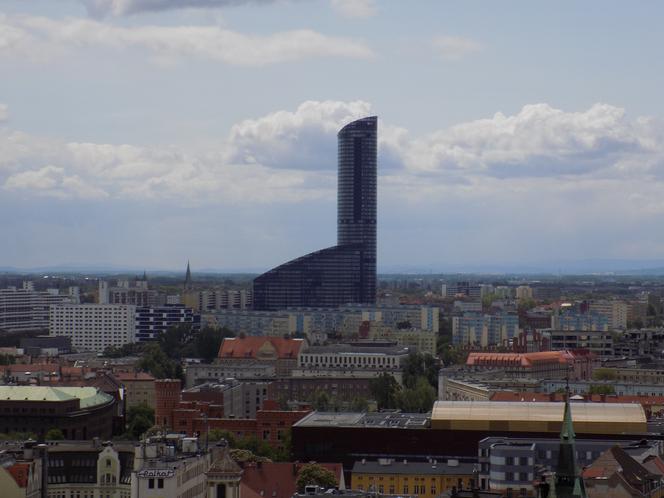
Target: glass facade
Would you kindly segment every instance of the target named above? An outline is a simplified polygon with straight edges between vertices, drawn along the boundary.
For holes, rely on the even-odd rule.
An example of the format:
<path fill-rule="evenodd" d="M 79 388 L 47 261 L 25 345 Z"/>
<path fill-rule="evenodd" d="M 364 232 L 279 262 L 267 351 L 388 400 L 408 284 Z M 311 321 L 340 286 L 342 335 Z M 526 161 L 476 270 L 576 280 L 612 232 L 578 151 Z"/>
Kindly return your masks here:
<path fill-rule="evenodd" d="M 273 310 L 291 307 L 333 307 L 349 303 L 374 304 L 376 291 L 376 226 L 377 204 L 377 117 L 367 117 L 348 124 L 338 134 L 338 245 L 308 254 L 273 269 L 254 279 L 254 310 Z"/>

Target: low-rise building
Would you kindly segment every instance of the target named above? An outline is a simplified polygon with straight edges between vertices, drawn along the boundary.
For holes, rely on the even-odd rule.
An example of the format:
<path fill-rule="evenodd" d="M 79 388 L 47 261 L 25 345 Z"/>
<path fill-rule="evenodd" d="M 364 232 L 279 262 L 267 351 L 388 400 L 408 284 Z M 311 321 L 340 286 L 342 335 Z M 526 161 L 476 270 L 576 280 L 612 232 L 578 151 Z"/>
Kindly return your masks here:
<path fill-rule="evenodd" d="M 120 372 L 114 375 L 120 381 L 124 387 L 124 391 L 126 407 L 128 409 L 136 406 L 145 405 L 153 409 L 155 408 L 155 378 L 150 374 L 143 372 Z"/>
<path fill-rule="evenodd" d="M 441 494 L 454 488 L 459 489 L 470 489 L 473 483 L 476 464 L 461 462 L 457 459 L 448 459 L 444 461 L 431 460 L 426 462 L 382 458 L 376 461 L 369 461 L 365 459 L 355 462 L 352 471 L 351 488 L 363 491 L 369 491 L 381 493 L 405 495 L 411 494 L 423 498 L 436 498 Z"/>
<path fill-rule="evenodd" d="M 288 339 L 280 337 L 260 337 L 246 336 L 246 337 L 224 338 L 215 363 L 225 368 L 229 367 L 238 368 L 248 366 L 252 368 L 258 363 L 274 367 L 276 376 L 290 376 L 292 370 L 298 366 L 298 357 L 304 341 L 300 339 Z"/>

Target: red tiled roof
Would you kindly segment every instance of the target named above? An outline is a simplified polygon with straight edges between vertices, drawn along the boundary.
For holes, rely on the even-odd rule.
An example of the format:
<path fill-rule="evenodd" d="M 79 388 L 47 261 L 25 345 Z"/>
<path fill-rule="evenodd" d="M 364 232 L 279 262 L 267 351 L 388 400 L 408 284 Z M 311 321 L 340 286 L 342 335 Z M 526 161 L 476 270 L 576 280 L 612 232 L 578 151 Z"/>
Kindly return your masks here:
<path fill-rule="evenodd" d="M 57 363 L 47 363 L 45 364 L 15 364 L 6 366 L 5 369 L 13 373 L 28 372 L 58 372 L 60 367 Z"/>
<path fill-rule="evenodd" d="M 20 488 L 26 488 L 28 483 L 28 479 L 30 467 L 30 463 L 16 463 L 7 469 Z"/>
<path fill-rule="evenodd" d="M 303 339 L 288 339 L 276 337 L 269 337 L 249 336 L 242 338 L 226 338 L 223 340 L 218 354 L 219 358 L 256 358 L 258 351 L 268 343 L 273 347 L 279 359 L 296 359 L 303 343 Z"/>
<path fill-rule="evenodd" d="M 240 490 L 241 496 L 271 498 L 291 498 L 293 494 L 297 491 L 296 486 L 297 477 L 300 470 L 304 464 L 296 463 L 283 462 L 279 463 L 245 464 L 240 486 Z M 339 463 L 321 463 L 319 465 L 333 472 L 339 483 L 342 475 L 342 465 Z"/>
<path fill-rule="evenodd" d="M 494 353 L 472 352 L 468 355 L 466 365 L 471 366 L 486 364 L 496 364 L 496 366 L 505 365 L 518 365 L 524 367 L 530 367 L 536 363 L 543 362 L 552 363 L 550 362 L 567 363 L 574 357 L 566 351 L 544 351 L 546 352 L 522 353 Z"/>

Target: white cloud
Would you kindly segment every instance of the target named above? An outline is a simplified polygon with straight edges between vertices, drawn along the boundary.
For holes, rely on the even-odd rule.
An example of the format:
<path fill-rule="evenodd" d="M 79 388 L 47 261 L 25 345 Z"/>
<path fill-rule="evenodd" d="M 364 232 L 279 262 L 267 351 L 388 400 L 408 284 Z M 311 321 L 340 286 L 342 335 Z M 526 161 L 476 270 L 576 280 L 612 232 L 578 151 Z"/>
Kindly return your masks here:
<path fill-rule="evenodd" d="M 148 26 L 126 27 L 115 26 L 89 19 L 73 18 L 58 20 L 43 17 L 23 16 L 0 16 L 0 55 L 42 59 L 62 51 L 85 47 L 96 47 L 116 50 L 143 49 L 158 62 L 173 61 L 188 57 L 194 57 L 237 65 L 256 66 L 320 57 L 370 58 L 374 54 L 364 43 L 346 38 L 332 37 L 307 29 L 287 31 L 265 36 L 248 35 L 213 25 L 201 26 Z"/>
<path fill-rule="evenodd" d="M 482 44 L 477 41 L 468 38 L 455 36 L 438 36 L 433 39 L 433 46 L 436 52 L 445 59 L 452 60 L 458 60 L 470 54 L 478 52 L 484 48 Z"/>
<path fill-rule="evenodd" d="M 0 103 L 0 122 L 2 122 L 8 120 L 9 116 L 8 106 L 5 104 Z"/>
<path fill-rule="evenodd" d="M 265 165 L 271 167 L 313 170 L 318 169 L 336 169 L 336 134 L 343 125 L 351 121 L 371 114 L 371 105 L 362 101 L 349 102 L 327 101 L 322 102 L 308 101 L 300 105 L 294 112 L 282 111 L 272 113 L 258 119 L 251 119 L 240 122 L 232 127 L 228 143 L 229 161 Z"/>
<path fill-rule="evenodd" d="M 331 5 L 344 16 L 352 18 L 364 18 L 374 16 L 377 12 L 377 8 L 374 0 L 331 0 Z"/>
<path fill-rule="evenodd" d="M 420 137 L 413 137 L 406 129 L 379 122 L 379 162 L 381 198 L 421 206 L 444 199 L 509 202 L 509 198 L 525 198 L 535 191 L 577 203 L 581 194 L 597 203 L 606 203 L 603 195 L 618 196 L 626 184 L 651 200 L 632 195 L 624 212 L 632 212 L 637 204 L 651 213 L 664 213 L 659 197 L 650 198 L 648 193 L 664 187 L 664 124 L 648 118 L 629 119 L 622 109 L 601 103 L 581 112 L 565 112 L 544 104 L 529 105 L 510 116 L 499 113 L 491 118 L 464 123 Z M 368 102 L 306 101 L 293 111 L 281 111 L 237 123 L 215 151 L 204 153 L 171 148 L 56 141 L 1 128 L 0 133 L 0 183 L 6 191 L 71 198 L 166 199 L 186 203 L 282 204 L 334 199 L 336 186 L 336 132 L 347 122 L 372 113 Z"/>
<path fill-rule="evenodd" d="M 143 12 L 168 10 L 195 7 L 223 7 L 247 4 L 258 4 L 269 3 L 274 0 L 81 0 L 91 14 L 97 16 L 121 16 Z"/>

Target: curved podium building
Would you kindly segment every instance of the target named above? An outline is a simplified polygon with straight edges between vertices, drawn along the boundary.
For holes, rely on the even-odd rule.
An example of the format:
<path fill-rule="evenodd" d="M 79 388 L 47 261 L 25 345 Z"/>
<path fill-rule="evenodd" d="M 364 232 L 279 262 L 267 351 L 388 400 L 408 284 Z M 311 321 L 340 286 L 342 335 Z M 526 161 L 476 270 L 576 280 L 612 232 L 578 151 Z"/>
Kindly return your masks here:
<path fill-rule="evenodd" d="M 338 132 L 338 194 L 337 245 L 308 254 L 283 264 L 261 275 L 254 280 L 253 290 L 254 310 L 276 310 L 291 307 L 336 307 L 348 303 L 375 304 L 376 284 L 377 147 L 377 119 L 374 115 L 350 123 Z"/>

